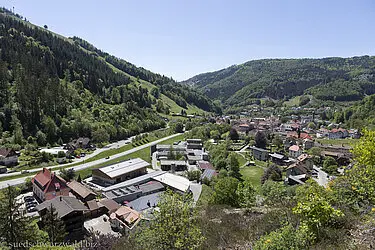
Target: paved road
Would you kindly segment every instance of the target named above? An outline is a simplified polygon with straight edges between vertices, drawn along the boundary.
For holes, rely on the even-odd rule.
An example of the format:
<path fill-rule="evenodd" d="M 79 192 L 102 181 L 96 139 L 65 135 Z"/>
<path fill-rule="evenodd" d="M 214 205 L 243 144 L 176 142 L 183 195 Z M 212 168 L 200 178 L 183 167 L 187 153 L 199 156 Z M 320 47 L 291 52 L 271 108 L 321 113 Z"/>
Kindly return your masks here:
<path fill-rule="evenodd" d="M 159 143 L 165 140 L 176 137 L 177 136 L 182 134 L 183 133 L 178 133 L 160 139 L 140 146 L 131 149 L 114 155 L 109 158 L 111 159 L 101 159 L 87 163 L 84 163 L 74 167 L 72 168 L 77 171 L 81 170 L 100 164 L 107 162 L 107 161 L 115 159 L 135 152 L 151 146 Z M 22 184 L 25 180 L 25 179 L 29 177 L 21 177 L 19 178 L 0 182 L 0 189 L 7 187 L 8 185 L 12 186 Z M 40 171 L 41 169 L 35 169 L 32 171 L 29 172 L 33 172 Z M 56 173 L 60 173 L 57 170 Z"/>

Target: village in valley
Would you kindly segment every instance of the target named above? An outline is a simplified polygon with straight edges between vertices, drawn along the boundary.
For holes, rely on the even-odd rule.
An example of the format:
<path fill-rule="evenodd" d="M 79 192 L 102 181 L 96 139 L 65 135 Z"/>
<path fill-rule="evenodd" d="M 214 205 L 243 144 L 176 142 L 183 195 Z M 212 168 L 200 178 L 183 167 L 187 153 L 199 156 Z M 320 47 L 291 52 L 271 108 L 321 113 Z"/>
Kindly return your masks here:
<path fill-rule="evenodd" d="M 72 239 L 81 238 L 89 232 L 95 231 L 116 236 L 132 231 L 142 220 L 146 222 L 153 219 L 153 212 L 158 209 L 158 203 L 164 192 L 168 190 L 181 194 L 190 194 L 196 204 L 199 200 L 203 190 L 220 175 L 227 175 L 226 170 L 220 169 L 210 161 L 216 157 L 208 149 L 214 150 L 229 141 L 229 153 L 233 156 L 242 178 L 251 178 L 255 187 L 269 179 L 282 182 L 286 185 L 303 185 L 307 180 L 312 179 L 322 186 L 327 187 L 330 181 L 351 168 L 351 145 L 361 136 L 359 130 L 342 128 L 341 124 L 335 124 L 321 119 L 320 114 L 314 114 L 294 115 L 281 119 L 277 116 L 251 117 L 246 114 L 212 117 L 184 117 L 177 114 L 182 120 L 177 122 L 184 126 L 179 135 L 165 143 L 149 142 L 140 136 L 134 137 L 97 148 L 89 138 L 78 138 L 58 147 L 43 148 L 39 149 L 39 154 L 51 159 L 65 168 L 46 167 L 19 171 L 17 165 L 19 166 L 18 158 L 23 159 L 25 151 L 19 152 L 5 148 L 0 149 L 2 167 L 0 177 L 15 174 L 28 174 L 28 189 L 17 199 L 24 214 L 42 218 L 51 207 L 55 208 L 59 218 L 64 221 L 66 231 Z M 134 158 L 125 156 L 112 163 L 120 155 L 108 156 L 99 160 L 102 164 L 90 165 L 90 158 L 98 154 L 115 150 L 119 154 L 127 148 L 137 150 L 144 150 L 146 155 Z M 202 136 L 202 131 L 209 129 L 209 136 Z M 71 169 L 68 164 L 77 164 Z M 42 221 L 39 227 L 43 228 Z"/>

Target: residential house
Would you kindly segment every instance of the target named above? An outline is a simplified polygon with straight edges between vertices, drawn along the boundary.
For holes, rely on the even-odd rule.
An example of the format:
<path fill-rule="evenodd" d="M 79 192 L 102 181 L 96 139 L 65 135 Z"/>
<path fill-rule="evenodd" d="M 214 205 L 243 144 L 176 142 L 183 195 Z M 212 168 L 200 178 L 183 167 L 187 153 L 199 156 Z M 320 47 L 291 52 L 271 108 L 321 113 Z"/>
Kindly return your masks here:
<path fill-rule="evenodd" d="M 110 219 L 111 227 L 115 229 L 120 231 L 125 230 L 125 232 L 129 232 L 130 231 L 138 224 L 141 219 L 141 217 L 140 213 L 126 206 L 122 206 L 119 208 L 114 212 L 110 215 Z"/>
<path fill-rule="evenodd" d="M 286 182 L 291 185 L 298 184 L 302 184 L 306 181 L 310 174 L 310 170 L 308 169 L 306 165 L 301 162 L 297 162 L 289 166 L 286 170 Z"/>
<path fill-rule="evenodd" d="M 292 145 L 294 146 L 289 147 L 288 152 L 289 150 L 289 156 L 293 158 L 295 158 L 299 157 L 302 153 L 302 149 L 297 145 Z"/>
<path fill-rule="evenodd" d="M 173 171 L 171 172 L 178 171 L 184 171 L 187 169 L 187 165 L 185 161 L 183 160 L 160 160 L 161 168 L 164 171 Z"/>
<path fill-rule="evenodd" d="M 271 153 L 273 154 L 269 154 L 269 156 L 272 162 L 276 164 L 281 166 L 284 165 L 286 160 L 288 160 L 288 157 L 282 154 L 276 153 Z"/>
<path fill-rule="evenodd" d="M 111 165 L 95 169 L 92 170 L 92 180 L 102 185 L 111 185 L 140 176 L 147 173 L 147 167 L 151 165 L 147 162 L 139 158 L 135 158 L 137 159 L 132 159 Z"/>
<path fill-rule="evenodd" d="M 66 184 L 71 189 L 70 192 L 77 198 L 83 202 L 86 203 L 91 200 L 92 200 L 96 199 L 96 195 L 92 190 L 80 183 L 74 180 Z"/>
<path fill-rule="evenodd" d="M 72 232 L 83 231 L 84 217 L 84 213 L 88 211 L 88 208 L 80 201 L 74 197 L 64 196 L 60 196 L 44 202 L 36 206 L 36 210 L 37 209 L 40 216 L 44 216 L 51 208 L 51 206 L 56 210 L 58 218 L 64 221 L 65 225 L 65 230 L 68 232 Z M 43 229 L 43 224 L 42 227 Z"/>
<path fill-rule="evenodd" d="M 268 159 L 269 155 L 269 154 L 268 150 L 256 147 L 248 147 L 252 150 L 252 154 L 255 159 L 262 161 L 266 161 Z"/>
<path fill-rule="evenodd" d="M 43 170 L 41 171 L 31 180 L 33 188 L 33 192 L 35 196 L 39 198 L 40 201 L 44 201 L 53 199 L 58 196 L 69 196 L 70 189 L 67 185 L 65 180 L 49 170 L 50 169 L 43 168 Z"/>
<path fill-rule="evenodd" d="M 213 176 L 217 176 L 217 173 L 215 169 L 211 163 L 206 161 L 201 161 L 197 163 L 198 168 L 202 171 L 201 180 L 204 180 L 205 178 L 209 180 L 211 180 Z"/>
<path fill-rule="evenodd" d="M 71 152 L 72 152 L 78 149 L 86 149 L 93 150 L 95 149 L 95 145 L 92 144 L 90 138 L 85 137 L 81 137 L 65 145 L 64 148 L 65 149 Z"/>
<path fill-rule="evenodd" d="M 307 138 L 303 140 L 303 146 L 304 150 L 307 150 L 315 146 L 313 145 L 315 144 L 313 140 L 309 139 L 308 140 Z"/>
<path fill-rule="evenodd" d="M 187 144 L 186 148 L 188 149 L 192 149 L 201 150 L 203 149 L 203 144 L 201 139 L 187 139 Z"/>
<path fill-rule="evenodd" d="M 0 148 L 0 165 L 6 166 L 10 166 L 17 165 L 18 163 L 18 156 L 15 150 L 8 148 Z"/>
<path fill-rule="evenodd" d="M 312 158 L 310 155 L 303 153 L 305 154 L 301 154 L 297 159 L 299 162 L 303 163 L 306 168 L 306 169 L 311 170 L 313 169 L 313 165 L 314 165 Z"/>

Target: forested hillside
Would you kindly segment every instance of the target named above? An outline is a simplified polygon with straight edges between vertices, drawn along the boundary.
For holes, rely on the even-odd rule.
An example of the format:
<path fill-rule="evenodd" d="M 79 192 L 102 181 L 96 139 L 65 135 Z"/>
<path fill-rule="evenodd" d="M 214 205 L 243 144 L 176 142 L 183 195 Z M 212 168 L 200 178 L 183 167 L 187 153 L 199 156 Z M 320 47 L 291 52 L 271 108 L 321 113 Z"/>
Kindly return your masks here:
<path fill-rule="evenodd" d="M 197 75 L 181 83 L 191 85 L 205 92 L 209 97 L 220 100 L 228 106 L 245 104 L 249 98 L 257 98 L 268 97 L 276 99 L 286 99 L 304 94 L 311 94 L 318 99 L 322 100 L 345 101 L 353 101 L 362 99 L 366 95 L 375 94 L 375 57 L 365 56 L 360 57 L 346 58 L 300 59 L 270 59 L 250 61 L 240 65 L 236 65 L 219 71 Z"/>
<path fill-rule="evenodd" d="M 191 104 L 208 111 L 214 111 L 219 110 L 209 99 L 201 94 L 186 87 L 181 86 L 171 79 L 137 67 L 125 61 L 100 51 L 90 44 L 78 38 L 69 39 L 49 31 L 45 28 L 38 27 L 33 25 L 18 15 L 14 15 L 5 9 L 1 9 L 0 20 L 0 132 L 9 131 L 3 135 L 2 141 L 8 143 L 22 144 L 24 139 L 45 141 L 51 143 L 67 141 L 78 136 L 90 136 L 97 135 L 98 140 L 108 140 L 121 139 L 142 132 L 162 127 L 165 123 L 161 116 L 155 111 L 154 106 L 159 112 L 169 113 L 160 96 L 160 92 L 174 100 L 182 109 Z M 141 85 L 139 78 L 156 84 L 151 91 Z"/>

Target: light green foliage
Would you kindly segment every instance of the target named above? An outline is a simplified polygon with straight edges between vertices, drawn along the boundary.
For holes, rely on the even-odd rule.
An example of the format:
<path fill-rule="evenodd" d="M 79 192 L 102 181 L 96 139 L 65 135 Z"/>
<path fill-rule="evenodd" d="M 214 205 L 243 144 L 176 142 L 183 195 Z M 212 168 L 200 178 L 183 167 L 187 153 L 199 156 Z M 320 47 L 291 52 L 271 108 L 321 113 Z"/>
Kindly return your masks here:
<path fill-rule="evenodd" d="M 238 202 L 240 207 L 248 208 L 252 207 L 255 203 L 256 199 L 256 191 L 255 189 L 249 180 L 245 180 L 244 182 L 240 182 L 238 185 L 236 192 L 236 196 L 237 195 L 239 201 Z"/>
<path fill-rule="evenodd" d="M 307 249 L 313 239 L 313 235 L 309 232 L 307 227 L 302 225 L 297 230 L 291 225 L 287 225 L 262 237 L 255 243 L 254 250 L 296 250 Z"/>
<path fill-rule="evenodd" d="M 341 184 L 351 190 L 344 193 L 349 194 L 352 192 L 350 200 L 351 199 L 355 198 L 357 202 L 370 202 L 375 205 L 375 131 L 363 130 L 364 135 L 354 147 L 352 151 L 355 157 L 354 159 L 356 163 L 352 169 L 347 173 L 346 177 L 342 180 Z M 344 181 L 347 183 L 344 185 Z"/>
<path fill-rule="evenodd" d="M 322 152 L 321 148 L 317 147 L 313 147 L 308 150 L 308 154 L 315 156 L 320 156 L 321 154 L 321 150 Z"/>
<path fill-rule="evenodd" d="M 162 197 L 158 204 L 159 210 L 155 211 L 154 215 L 154 219 L 150 221 L 150 224 L 139 229 L 141 230 L 130 237 L 135 237 L 138 249 L 158 249 L 162 250 L 177 249 L 198 249 L 204 241 L 204 238 L 197 224 L 196 218 L 197 214 L 191 197 L 167 191 Z"/>
<path fill-rule="evenodd" d="M 195 181 L 199 182 L 200 180 L 201 175 L 201 171 L 199 170 L 194 170 L 190 171 L 187 171 L 187 176 L 190 181 Z"/>
<path fill-rule="evenodd" d="M 239 202 L 237 193 L 237 189 L 239 181 L 235 178 L 231 177 L 224 177 L 218 179 L 214 186 L 213 202 L 217 204 L 223 204 L 235 207 L 237 207 Z"/>
<path fill-rule="evenodd" d="M 332 225 L 333 222 L 344 215 L 340 210 L 334 208 L 330 203 L 330 195 L 323 187 L 319 186 L 316 182 L 312 181 L 308 181 L 306 185 L 301 186 L 297 188 L 297 192 L 298 202 L 296 206 L 293 210 L 294 213 L 300 215 L 302 219 L 302 222 L 306 224 L 311 232 L 314 232 L 317 237 L 319 237 L 319 234 L 322 228 Z"/>

